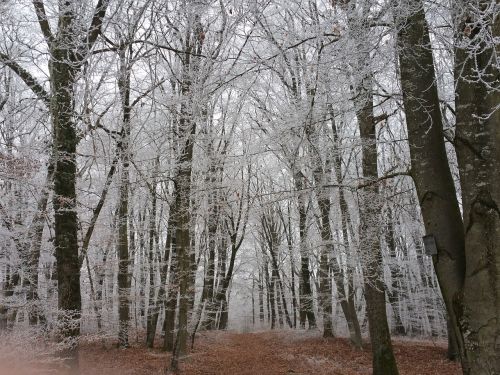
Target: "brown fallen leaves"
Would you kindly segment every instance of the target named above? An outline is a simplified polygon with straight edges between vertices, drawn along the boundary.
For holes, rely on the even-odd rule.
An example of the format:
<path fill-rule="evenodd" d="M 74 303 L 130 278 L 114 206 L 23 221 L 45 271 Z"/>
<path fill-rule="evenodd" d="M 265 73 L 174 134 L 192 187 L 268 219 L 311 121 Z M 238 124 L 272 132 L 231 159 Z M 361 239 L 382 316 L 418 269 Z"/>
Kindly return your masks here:
<path fill-rule="evenodd" d="M 216 332 L 204 332 L 198 336 L 194 349 L 181 363 L 181 374 L 192 375 L 293 375 L 315 374 L 322 375 L 346 375 L 371 374 L 371 355 L 368 345 L 361 351 L 354 350 L 347 340 L 342 338 L 322 339 L 318 331 L 266 331 L 251 333 Z M 81 375 L 121 375 L 164 374 L 169 361 L 169 355 L 157 349 L 149 350 L 138 344 L 124 350 L 113 345 L 94 342 L 81 345 L 80 352 Z M 460 375 L 460 366 L 446 359 L 446 348 L 443 343 L 439 343 L 405 340 L 395 340 L 395 350 L 401 375 Z M 0 375 L 48 373 L 30 365 L 30 369 L 19 367 L 4 372 L 0 369 Z"/>
<path fill-rule="evenodd" d="M 184 362 L 183 370 L 185 374 L 202 375 L 231 375 L 235 374 L 248 375 L 314 374 L 321 375 L 345 375 L 372 374 L 370 349 L 368 345 L 361 351 L 354 350 L 346 338 L 323 339 L 318 332 L 290 331 L 266 332 L 239 334 L 220 334 L 214 338 L 209 335 L 202 338 L 192 356 Z M 401 375 L 456 375 L 460 373 L 459 365 L 446 360 L 446 347 L 429 342 L 407 341 L 396 341 L 395 350 Z"/>

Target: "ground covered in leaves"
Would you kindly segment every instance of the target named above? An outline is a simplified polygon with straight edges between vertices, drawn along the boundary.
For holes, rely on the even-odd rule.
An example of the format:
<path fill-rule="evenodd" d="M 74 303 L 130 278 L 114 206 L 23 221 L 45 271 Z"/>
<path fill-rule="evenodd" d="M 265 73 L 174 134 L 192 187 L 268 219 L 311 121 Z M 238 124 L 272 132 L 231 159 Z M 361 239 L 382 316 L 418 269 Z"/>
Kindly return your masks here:
<path fill-rule="evenodd" d="M 250 333 L 212 332 L 199 334 L 194 348 L 188 356 L 182 360 L 181 374 L 204 375 L 280 375 L 323 374 L 342 375 L 371 374 L 371 356 L 368 344 L 362 351 L 354 350 L 345 338 L 322 339 L 319 332 L 303 331 L 267 331 Z M 121 375 L 164 374 L 169 361 L 169 355 L 157 349 L 149 350 L 139 343 L 133 345 L 128 349 L 119 349 L 110 342 L 95 341 L 81 344 L 80 357 L 81 375 Z M 446 359 L 446 345 L 442 342 L 395 339 L 395 351 L 401 375 L 460 375 L 459 365 Z M 5 359 L 1 361 L 0 375 L 14 375 L 59 373 L 46 364 L 23 362 L 22 358 L 12 359 L 6 364 Z"/>

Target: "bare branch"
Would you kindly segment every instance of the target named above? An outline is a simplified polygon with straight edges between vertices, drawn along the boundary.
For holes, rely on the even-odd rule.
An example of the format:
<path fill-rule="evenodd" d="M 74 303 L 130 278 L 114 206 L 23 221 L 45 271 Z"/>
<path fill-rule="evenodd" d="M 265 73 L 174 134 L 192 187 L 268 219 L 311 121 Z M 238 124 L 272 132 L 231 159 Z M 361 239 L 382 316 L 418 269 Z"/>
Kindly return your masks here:
<path fill-rule="evenodd" d="M 82 249 L 79 258 L 80 267 L 83 263 L 83 259 L 87 256 L 89 244 L 98 218 L 102 209 L 115 173 L 119 156 L 122 150 L 119 144 L 117 147 L 115 156 L 113 160 L 110 168 L 107 175 L 105 184 L 101 193 L 100 198 L 95 208 L 94 208 L 92 217 L 88 228 L 86 232 L 83 240 Z"/>
<path fill-rule="evenodd" d="M 86 40 L 86 49 L 90 50 L 101 33 L 101 29 L 104 18 L 109 4 L 109 0 L 99 0 L 96 6 L 90 27 L 89 26 L 88 34 Z"/>
<path fill-rule="evenodd" d="M 380 182 L 384 180 L 400 176 L 412 176 L 411 171 L 406 170 L 408 171 L 404 171 L 396 172 L 392 173 L 381 176 L 376 179 L 371 180 L 364 183 L 361 183 L 356 186 L 356 189 L 360 189 L 371 186 Z"/>
<path fill-rule="evenodd" d="M 42 86 L 29 72 L 14 61 L 8 56 L 0 52 L 0 63 L 4 64 L 10 68 L 16 73 L 41 101 L 48 107 L 50 106 L 50 96 Z"/>
<path fill-rule="evenodd" d="M 48 45 L 50 46 L 52 42 L 53 38 L 52 34 L 45 10 L 44 4 L 43 0 L 33 0 L 33 6 L 34 6 L 40 28 Z"/>

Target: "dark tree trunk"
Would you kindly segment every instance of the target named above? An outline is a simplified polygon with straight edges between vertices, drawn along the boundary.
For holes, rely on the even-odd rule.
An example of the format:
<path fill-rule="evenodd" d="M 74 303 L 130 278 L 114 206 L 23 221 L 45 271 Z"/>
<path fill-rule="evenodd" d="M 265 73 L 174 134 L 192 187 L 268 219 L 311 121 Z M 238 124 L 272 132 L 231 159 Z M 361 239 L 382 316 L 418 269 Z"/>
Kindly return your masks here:
<path fill-rule="evenodd" d="M 73 98 L 76 73 L 74 63 L 74 58 L 68 47 L 74 43 L 70 30 L 72 15 L 68 14 L 69 20 L 62 16 L 66 29 L 60 27 L 58 41 L 54 43 L 51 49 L 51 59 L 50 68 L 52 97 L 51 102 L 51 115 L 53 124 L 54 140 L 54 189 L 53 202 L 55 218 L 54 231 L 54 243 L 56 252 L 58 294 L 58 307 L 60 311 L 60 322 L 64 336 L 73 341 L 64 355 L 69 358 L 70 366 L 78 368 L 77 340 L 80 330 L 79 322 L 81 311 L 80 278 L 80 266 L 78 254 L 78 224 L 76 208 L 76 147 L 78 142 L 76 132 L 76 127 L 73 121 Z"/>
<path fill-rule="evenodd" d="M 500 18 L 498 14 L 498 3 L 484 0 L 474 1 L 457 1 L 457 7 L 461 7 L 463 17 L 457 25 L 457 44 L 455 62 L 456 95 L 455 99 L 456 115 L 456 133 L 455 142 L 462 188 L 462 200 L 465 235 L 465 255 L 466 269 L 463 291 L 461 324 L 464 334 L 470 375 L 500 374 L 500 187 L 500 88 L 498 57 L 500 53 L 498 42 L 500 35 Z"/>
<path fill-rule="evenodd" d="M 264 295 L 263 286 L 263 282 L 262 277 L 260 271 L 259 275 L 258 290 L 259 288 L 258 294 L 259 292 L 259 319 L 261 326 L 263 325 L 265 320 L 264 309 L 264 298 L 263 293 Z"/>
<path fill-rule="evenodd" d="M 194 105 L 192 95 L 192 75 L 196 65 L 191 60 L 191 56 L 186 54 L 183 61 L 183 79 L 181 83 L 181 94 L 182 98 L 180 112 L 179 131 L 183 136 L 178 165 L 178 172 L 176 180 L 177 186 L 175 203 L 177 210 L 175 242 L 179 288 L 179 298 L 178 327 L 171 364 L 173 371 L 178 368 L 178 359 L 186 354 L 188 334 L 188 317 L 192 292 L 190 288 L 193 266 L 191 262 L 191 209 L 190 205 L 191 195 L 191 185 L 192 165 L 196 125 L 193 116 Z M 199 35 L 191 35 L 189 30 L 186 36 L 187 50 L 191 50 L 194 46 L 189 43 L 198 43 Z M 197 53 L 201 53 L 201 44 L 196 49 Z M 198 31 L 192 30 L 193 34 Z"/>
<path fill-rule="evenodd" d="M 306 235 L 307 237 L 307 207 L 306 196 L 303 190 L 305 188 L 304 183 L 305 178 L 300 171 L 296 171 L 294 174 L 295 187 L 299 195 L 298 200 L 299 222 L 300 254 L 301 258 L 300 263 L 299 298 L 299 312 L 300 324 L 302 328 L 306 328 L 306 320 L 309 325 L 309 329 L 312 329 L 316 327 L 316 320 L 313 308 L 313 296 L 311 287 L 309 263 L 309 258 Z"/>
<path fill-rule="evenodd" d="M 288 201 L 287 210 L 287 217 L 286 221 L 282 211 L 278 211 L 281 220 L 284 227 L 284 233 L 286 238 L 288 251 L 288 255 L 290 259 L 290 273 L 291 277 L 290 284 L 290 288 L 292 296 L 293 324 L 292 325 L 295 329 L 297 325 L 297 303 L 295 281 L 295 266 L 293 252 L 293 244 L 292 240 L 293 236 L 292 231 L 290 211 L 290 204 Z"/>
<path fill-rule="evenodd" d="M 449 360 L 456 361 L 460 359 L 460 355 L 458 346 L 455 333 L 454 334 L 454 329 L 451 323 L 449 318 L 447 316 L 446 322 L 447 320 L 447 338 L 448 342 L 447 357 Z"/>
<path fill-rule="evenodd" d="M 356 112 L 362 144 L 362 164 L 363 176 L 368 185 L 360 190 L 360 249 L 362 256 L 366 306 L 373 357 L 373 375 L 397 375 L 398 371 L 392 346 L 386 311 L 385 287 L 383 277 L 383 264 L 382 251 L 379 237 L 380 231 L 379 224 L 382 205 L 382 198 L 375 181 L 378 177 L 376 123 L 373 114 L 373 79 L 368 67 L 364 64 L 369 61 L 369 56 L 362 52 L 358 58 L 358 68 L 361 72 L 360 77 L 356 77 L 357 81 L 354 90 Z"/>
<path fill-rule="evenodd" d="M 155 278 L 156 274 L 154 265 L 156 252 L 155 246 L 156 232 L 156 221 L 157 201 L 156 190 L 158 169 L 159 167 L 159 156 L 155 160 L 153 182 L 152 180 L 151 201 L 151 208 L 149 220 L 149 297 L 149 303 L 147 315 L 146 338 L 146 346 L 150 348 L 154 347 L 154 341 L 156 333 L 158 314 L 156 314 L 156 306 L 159 306 L 157 301 L 155 299 Z"/>
<path fill-rule="evenodd" d="M 118 85 L 122 102 L 123 127 L 121 141 L 121 159 L 122 167 L 120 181 L 120 185 L 118 217 L 118 258 L 119 264 L 118 271 L 119 319 L 119 327 L 118 338 L 120 347 L 125 348 L 129 346 L 128 337 L 130 301 L 129 303 L 130 284 L 129 267 L 130 263 L 129 254 L 129 235 L 128 231 L 129 211 L 129 186 L 130 142 L 130 120 L 131 116 L 130 97 L 130 65 L 126 57 L 128 47 L 124 47 L 119 51 L 120 63 L 120 69 L 118 81 Z"/>
<path fill-rule="evenodd" d="M 269 304 L 271 312 L 271 329 L 275 329 L 276 325 L 276 312 L 275 305 L 276 307 L 275 298 L 275 284 L 274 271 L 271 271 L 271 278 L 270 278 L 267 286 L 268 290 L 269 298 Z M 267 269 L 266 272 L 268 272 Z"/>
<path fill-rule="evenodd" d="M 280 297 L 281 292 L 280 294 L 279 286 L 277 282 L 278 278 L 276 274 L 277 272 L 278 271 L 274 270 L 275 275 L 273 279 L 274 279 L 273 287 L 276 300 L 277 310 L 277 315 L 279 326 L 279 328 L 283 328 L 283 310 Z"/>
<path fill-rule="evenodd" d="M 164 330 L 164 338 L 163 349 L 167 351 L 172 352 L 174 348 L 175 330 L 175 322 L 177 302 L 178 292 L 177 265 L 177 258 L 175 241 L 175 237 L 173 234 L 172 242 L 169 279 L 168 288 L 164 304 L 165 311 Z"/>
<path fill-rule="evenodd" d="M 392 346 L 386 311 L 385 288 L 382 269 L 382 253 L 378 236 L 373 232 L 379 232 L 376 227 L 378 224 L 379 206 L 373 202 L 378 194 L 376 187 L 365 188 L 362 194 L 360 234 L 360 244 L 362 251 L 367 256 L 364 260 L 364 276 L 365 296 L 373 358 L 373 375 L 399 374 L 397 368 Z M 377 165 L 375 127 L 371 110 L 360 112 L 358 116 L 363 144 L 363 173 L 365 178 L 377 178 Z M 367 107 L 372 107 L 370 103 Z"/>
<path fill-rule="evenodd" d="M 454 330 L 463 360 L 465 359 L 463 340 L 458 324 L 459 317 L 454 307 L 463 284 L 465 270 L 463 225 L 445 147 L 442 121 L 428 29 L 422 4 L 422 2 L 408 2 L 415 5 L 404 26 L 399 28 L 398 39 L 401 81 L 408 133 L 413 178 L 416 188 L 426 233 L 435 236 L 438 254 L 432 258 L 448 314 Z M 464 370 L 469 366 L 463 361 Z"/>
<path fill-rule="evenodd" d="M 251 296 L 252 302 L 252 327 L 255 328 L 255 320 L 256 322 L 255 315 L 255 279 L 252 279 L 252 292 Z"/>
<path fill-rule="evenodd" d="M 199 58 L 191 55 L 191 51 L 198 55 L 202 53 L 204 37 L 204 32 L 198 15 L 194 15 L 193 29 L 187 29 L 184 42 L 186 54 L 182 58 L 182 79 L 180 85 L 181 102 L 180 106 L 179 129 L 181 147 L 179 156 L 175 204 L 177 208 L 175 242 L 179 291 L 179 297 L 178 328 L 170 367 L 174 371 L 178 371 L 178 360 L 187 353 L 188 328 L 188 315 L 194 301 L 193 270 L 194 265 L 193 258 L 194 254 L 191 242 L 191 183 L 193 154 L 196 131 L 194 94 L 193 90 L 199 66 Z"/>

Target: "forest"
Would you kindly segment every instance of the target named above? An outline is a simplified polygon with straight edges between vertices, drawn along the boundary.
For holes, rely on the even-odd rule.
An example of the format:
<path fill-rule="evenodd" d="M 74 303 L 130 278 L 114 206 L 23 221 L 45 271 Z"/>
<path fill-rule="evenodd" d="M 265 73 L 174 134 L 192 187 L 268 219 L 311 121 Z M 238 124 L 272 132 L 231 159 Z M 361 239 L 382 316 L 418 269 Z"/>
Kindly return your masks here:
<path fill-rule="evenodd" d="M 387 375 L 408 374 L 500 375 L 500 1 L 489 0 L 1 0 L 0 5 L 0 374 L 362 374 Z"/>

